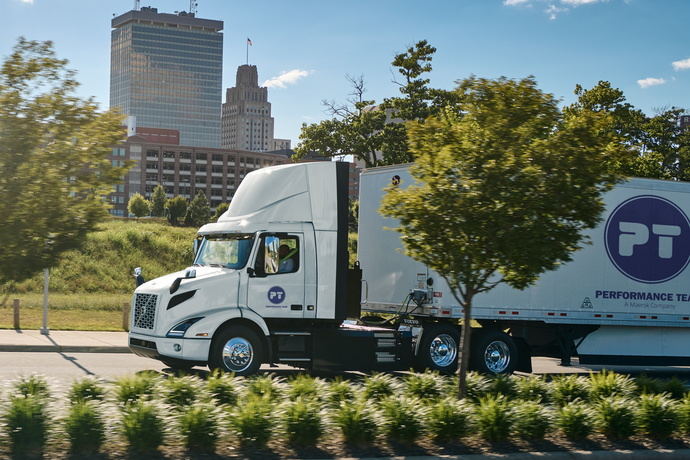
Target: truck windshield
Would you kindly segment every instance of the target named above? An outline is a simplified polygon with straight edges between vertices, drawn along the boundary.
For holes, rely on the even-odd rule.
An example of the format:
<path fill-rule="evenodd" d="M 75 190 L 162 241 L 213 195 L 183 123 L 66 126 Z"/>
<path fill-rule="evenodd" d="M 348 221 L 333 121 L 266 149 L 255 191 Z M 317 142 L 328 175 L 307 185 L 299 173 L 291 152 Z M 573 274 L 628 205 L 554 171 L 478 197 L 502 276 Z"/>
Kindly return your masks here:
<path fill-rule="evenodd" d="M 238 234 L 236 235 L 207 235 L 203 239 L 194 262 L 195 265 L 218 266 L 233 269 L 240 269 L 245 266 L 249 257 L 253 243 L 254 234 Z"/>

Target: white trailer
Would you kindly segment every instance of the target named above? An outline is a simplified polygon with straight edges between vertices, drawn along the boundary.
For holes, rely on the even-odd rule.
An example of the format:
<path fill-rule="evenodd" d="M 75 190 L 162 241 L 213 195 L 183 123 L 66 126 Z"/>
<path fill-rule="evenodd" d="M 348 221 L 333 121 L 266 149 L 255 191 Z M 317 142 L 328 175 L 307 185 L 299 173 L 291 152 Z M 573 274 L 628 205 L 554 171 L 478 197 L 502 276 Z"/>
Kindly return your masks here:
<path fill-rule="evenodd" d="M 600 225 L 587 233 L 590 243 L 575 253 L 573 260 L 554 271 L 544 273 L 535 285 L 521 291 L 502 285 L 474 298 L 473 316 L 483 327 L 475 331 L 477 339 L 473 341 L 473 364 L 475 368 L 495 372 L 504 372 L 528 367 L 527 357 L 535 355 L 569 356 L 577 353 L 582 364 L 689 365 L 690 358 L 690 270 L 686 270 L 690 257 L 690 183 L 643 179 L 632 179 L 617 186 L 604 197 L 606 208 Z M 382 217 L 378 211 L 385 187 L 393 183 L 404 188 L 413 182 L 406 166 L 372 168 L 363 172 L 360 179 L 360 199 L 358 257 L 363 271 L 364 287 L 363 311 L 389 313 L 405 311 L 403 300 L 412 288 L 427 289 L 429 302 L 420 307 L 413 306 L 415 316 L 453 320 L 462 317 L 462 310 L 441 277 L 424 265 L 404 255 L 398 233 L 387 229 L 397 227 L 396 220 Z"/>

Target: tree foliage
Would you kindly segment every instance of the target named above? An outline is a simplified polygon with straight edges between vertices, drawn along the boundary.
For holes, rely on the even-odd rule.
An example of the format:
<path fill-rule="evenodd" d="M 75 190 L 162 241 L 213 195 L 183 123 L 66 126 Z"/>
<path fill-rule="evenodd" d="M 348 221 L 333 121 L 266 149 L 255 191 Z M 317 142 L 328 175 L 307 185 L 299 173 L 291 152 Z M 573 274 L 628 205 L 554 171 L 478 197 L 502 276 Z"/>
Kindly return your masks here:
<path fill-rule="evenodd" d="M 210 215 L 210 207 L 206 195 L 199 190 L 187 208 L 184 219 L 184 224 L 187 226 L 200 226 L 209 222 Z"/>
<path fill-rule="evenodd" d="M 690 131 L 681 128 L 677 121 L 684 110 L 677 108 L 659 109 L 655 115 L 649 116 L 626 101 L 623 91 L 612 87 L 608 81 L 601 81 L 591 89 L 585 89 L 578 85 L 575 90 L 578 100 L 564 110 L 566 116 L 575 116 L 584 112 L 604 113 L 609 114 L 609 129 L 617 135 L 617 142 L 624 148 L 620 150 L 625 155 L 607 158 L 607 164 L 620 173 L 629 176 L 644 177 L 673 180 L 690 180 Z"/>
<path fill-rule="evenodd" d="M 423 40 L 410 47 L 404 52 L 395 55 L 392 64 L 404 78 L 404 82 L 396 82 L 400 87 L 401 97 L 388 98 L 377 106 L 375 100 L 365 100 L 366 87 L 362 76 L 355 78 L 348 76 L 353 89 L 347 104 L 338 104 L 332 101 L 323 101 L 331 118 L 314 124 L 303 124 L 300 136 L 300 145 L 296 148 L 297 158 L 313 153 L 330 157 L 345 155 L 352 155 L 363 162 L 368 167 L 409 162 L 413 160 L 411 152 L 407 144 L 406 126 L 403 120 L 423 120 L 455 101 L 455 92 L 428 88 L 429 80 L 424 75 L 432 70 L 431 62 L 436 49 Z"/>
<path fill-rule="evenodd" d="M 179 196 L 175 196 L 175 197 L 168 199 L 165 204 L 166 216 L 168 220 L 171 225 L 176 226 L 179 224 L 178 220 L 183 218 L 186 214 L 188 205 L 188 200 L 183 197 Z"/>
<path fill-rule="evenodd" d="M 612 186 L 618 178 L 603 164 L 608 155 L 621 155 L 620 148 L 608 131 L 609 114 L 586 111 L 564 117 L 554 97 L 539 90 L 532 78 L 516 81 L 503 78 L 492 80 L 471 77 L 460 82 L 456 92 L 458 105 L 424 121 L 408 123 L 408 142 L 417 162 L 409 169 L 416 182 L 408 187 L 392 187 L 384 198 L 382 212 L 399 220 L 399 231 L 407 254 L 430 267 L 442 276 L 464 311 L 463 332 L 461 338 L 460 395 L 464 397 L 469 348 L 471 310 L 474 297 L 502 283 L 521 290 L 534 282 L 540 274 L 570 260 L 571 254 L 585 243 L 583 231 L 597 225 L 603 208 L 601 194 Z"/>
<path fill-rule="evenodd" d="M 222 202 L 217 206 L 214 214 L 211 218 L 211 221 L 217 221 L 220 217 L 221 215 L 227 211 L 229 207 L 229 203 L 225 202 Z"/>
<path fill-rule="evenodd" d="M 162 185 L 158 184 L 154 189 L 151 198 L 151 215 L 155 217 L 163 217 L 165 214 L 165 208 L 166 198 L 165 191 Z"/>
<path fill-rule="evenodd" d="M 57 59 L 51 42 L 30 41 L 20 38 L 0 69 L 0 207 L 0 283 L 25 279 L 44 268 L 53 266 L 63 252 L 80 246 L 86 236 L 107 214 L 107 205 L 103 199 L 126 172 L 126 168 L 113 167 L 108 157 L 112 147 L 123 140 L 122 117 L 113 111 L 100 112 L 92 99 L 82 100 L 73 94 L 78 85 L 74 71 L 67 69 L 67 60 Z"/>
<path fill-rule="evenodd" d="M 147 201 L 140 193 L 135 193 L 129 198 L 128 205 L 128 212 L 138 218 L 143 217 L 149 215 L 151 208 L 151 202 Z"/>

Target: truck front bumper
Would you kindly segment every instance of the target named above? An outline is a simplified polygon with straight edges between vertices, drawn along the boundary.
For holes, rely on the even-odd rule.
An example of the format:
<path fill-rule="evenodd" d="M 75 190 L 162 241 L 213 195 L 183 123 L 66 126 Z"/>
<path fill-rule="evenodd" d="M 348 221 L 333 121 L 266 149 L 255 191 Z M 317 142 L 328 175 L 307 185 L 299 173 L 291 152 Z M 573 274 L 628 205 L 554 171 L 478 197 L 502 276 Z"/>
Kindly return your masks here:
<path fill-rule="evenodd" d="M 211 338 L 173 338 L 152 336 L 130 332 L 129 335 L 129 347 L 133 353 L 139 356 L 159 359 L 167 357 L 176 359 L 206 363 L 208 361 Z"/>

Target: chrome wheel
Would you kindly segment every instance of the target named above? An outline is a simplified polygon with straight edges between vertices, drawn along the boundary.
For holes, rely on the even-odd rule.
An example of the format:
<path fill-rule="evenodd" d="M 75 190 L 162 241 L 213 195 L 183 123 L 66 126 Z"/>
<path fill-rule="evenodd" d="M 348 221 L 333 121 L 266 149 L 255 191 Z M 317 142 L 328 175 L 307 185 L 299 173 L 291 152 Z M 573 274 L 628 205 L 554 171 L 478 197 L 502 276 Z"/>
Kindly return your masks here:
<path fill-rule="evenodd" d="M 447 334 L 439 334 L 431 341 L 429 351 L 432 362 L 439 367 L 446 367 L 451 365 L 455 361 L 457 354 L 457 344 L 454 338 Z"/>
<path fill-rule="evenodd" d="M 222 359 L 223 363 L 228 370 L 236 372 L 242 372 L 251 366 L 254 358 L 254 351 L 250 342 L 246 339 L 242 337 L 233 337 L 225 343 L 222 352 Z"/>
<path fill-rule="evenodd" d="M 498 374 L 505 372 L 508 368 L 510 364 L 510 350 L 508 344 L 502 341 L 494 341 L 489 343 L 484 352 L 484 359 L 487 369 L 492 372 Z"/>

